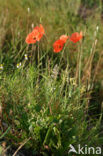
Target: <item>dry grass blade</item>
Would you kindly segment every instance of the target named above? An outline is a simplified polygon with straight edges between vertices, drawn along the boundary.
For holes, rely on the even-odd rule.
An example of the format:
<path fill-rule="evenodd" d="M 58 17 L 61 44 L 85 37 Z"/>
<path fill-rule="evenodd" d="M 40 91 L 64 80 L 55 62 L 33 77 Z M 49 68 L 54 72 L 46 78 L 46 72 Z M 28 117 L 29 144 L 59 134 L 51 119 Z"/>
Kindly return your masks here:
<path fill-rule="evenodd" d="M 102 51 L 99 56 L 99 59 L 94 72 L 93 81 L 94 82 L 98 73 L 99 67 L 100 64 L 102 59 L 103 51 Z"/>
<path fill-rule="evenodd" d="M 18 148 L 13 155 L 13 156 L 17 156 L 16 155 L 21 148 L 31 139 L 31 137 L 27 139 L 18 147 Z"/>
<path fill-rule="evenodd" d="M 97 40 L 94 41 L 96 42 L 94 42 L 92 47 L 90 56 L 87 63 L 84 68 L 83 72 L 84 74 L 83 75 L 82 82 L 85 83 L 88 81 L 88 84 L 90 84 L 91 74 L 92 64 L 95 52 L 96 44 L 97 44 Z"/>

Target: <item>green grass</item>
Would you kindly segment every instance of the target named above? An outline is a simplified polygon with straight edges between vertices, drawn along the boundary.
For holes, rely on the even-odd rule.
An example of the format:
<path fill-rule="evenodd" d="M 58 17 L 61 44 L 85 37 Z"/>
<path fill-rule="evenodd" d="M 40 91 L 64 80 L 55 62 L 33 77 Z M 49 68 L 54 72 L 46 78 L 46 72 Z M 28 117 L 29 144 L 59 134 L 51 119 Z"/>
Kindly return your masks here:
<path fill-rule="evenodd" d="M 103 99 L 102 95 L 103 91 L 102 84 L 103 75 L 102 68 L 103 64 L 102 47 L 102 34 L 103 30 L 102 25 L 102 21 L 100 16 L 101 10 L 101 3 L 97 3 L 98 7 L 94 10 L 92 15 L 88 16 L 86 20 L 78 15 L 78 11 L 80 4 L 80 0 L 66 0 L 62 1 L 54 0 L 37 0 L 33 1 L 23 0 L 10 0 L 9 2 L 0 0 L 0 64 L 4 65 L 0 72 L 0 149 L 1 155 L 5 150 L 7 155 L 12 155 L 17 151 L 28 155 L 35 156 L 41 155 L 46 156 L 68 156 L 69 146 L 71 143 L 76 148 L 79 143 L 83 146 L 87 145 L 91 147 L 103 146 L 102 129 L 102 103 Z M 66 34 L 70 35 L 74 32 L 79 32 L 82 30 L 84 36 L 82 41 L 76 44 L 69 42 L 63 51 L 57 54 L 53 53 L 52 45 L 62 34 Z M 28 33 L 32 31 L 32 25 L 36 26 L 41 23 L 44 26 L 46 34 L 38 44 L 28 46 L 25 42 L 25 39 Z M 25 60 L 25 54 L 26 54 L 29 60 Z M 21 64 L 21 65 L 18 69 L 16 64 Z M 6 147 L 3 146 L 3 142 L 6 142 Z M 28 12 L 28 8 L 30 8 L 30 12 Z M 96 29 L 98 25 L 99 30 Z M 38 53 L 40 58 L 38 59 Z"/>

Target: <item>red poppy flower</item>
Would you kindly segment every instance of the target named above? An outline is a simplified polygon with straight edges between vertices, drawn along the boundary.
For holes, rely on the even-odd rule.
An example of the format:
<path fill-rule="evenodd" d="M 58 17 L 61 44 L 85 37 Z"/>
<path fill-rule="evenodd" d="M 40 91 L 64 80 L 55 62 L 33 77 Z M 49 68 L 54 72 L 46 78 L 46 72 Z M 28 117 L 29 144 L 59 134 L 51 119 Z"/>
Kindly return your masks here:
<path fill-rule="evenodd" d="M 41 23 L 39 28 L 38 26 L 34 28 L 33 33 L 35 33 L 36 40 L 39 41 L 40 41 L 40 40 L 44 34 L 45 32 L 43 26 L 42 27 Z"/>
<path fill-rule="evenodd" d="M 63 34 L 60 38 L 60 40 L 62 40 L 65 44 L 66 42 L 69 37 L 70 36 L 64 35 Z"/>
<path fill-rule="evenodd" d="M 60 40 L 58 40 L 53 44 L 54 52 L 57 53 L 61 51 L 63 49 L 64 45 L 69 37 L 67 35 L 63 35 L 58 39 Z"/>
<path fill-rule="evenodd" d="M 71 41 L 75 43 L 82 39 L 83 36 L 81 31 L 80 34 L 77 32 L 76 32 L 72 34 L 70 38 Z"/>
<path fill-rule="evenodd" d="M 59 39 L 60 40 L 58 40 L 53 44 L 54 52 L 57 53 L 61 51 L 62 50 L 64 46 L 64 42 L 63 41 Z"/>
<path fill-rule="evenodd" d="M 26 38 L 25 42 L 28 44 L 31 44 L 36 43 L 36 39 L 34 33 L 29 33 L 27 37 Z"/>
<path fill-rule="evenodd" d="M 40 41 L 40 40 L 44 34 L 45 32 L 43 27 L 40 23 L 40 27 L 36 26 L 38 27 L 35 27 L 33 31 L 29 34 L 28 35 L 26 38 L 26 40 L 25 40 L 27 44 L 32 44 L 37 42 L 35 41 Z"/>

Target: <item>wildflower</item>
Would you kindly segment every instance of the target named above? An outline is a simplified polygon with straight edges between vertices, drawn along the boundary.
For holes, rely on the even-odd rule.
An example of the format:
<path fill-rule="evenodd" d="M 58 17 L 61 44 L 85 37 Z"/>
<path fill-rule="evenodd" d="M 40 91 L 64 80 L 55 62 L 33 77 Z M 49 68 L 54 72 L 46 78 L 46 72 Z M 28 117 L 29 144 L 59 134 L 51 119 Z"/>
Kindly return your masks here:
<path fill-rule="evenodd" d="M 38 27 L 38 26 L 34 28 L 33 32 L 35 35 L 37 41 L 41 41 L 39 40 L 41 39 L 45 32 L 43 27 L 40 23 L 40 27 Z"/>
<path fill-rule="evenodd" d="M 60 38 L 60 40 L 62 40 L 65 44 L 68 38 L 70 38 L 66 35 L 62 35 Z"/>
<path fill-rule="evenodd" d="M 4 65 L 0 64 L 0 70 L 3 70 L 3 66 Z"/>
<path fill-rule="evenodd" d="M 55 41 L 54 45 L 53 43 L 54 52 L 57 53 L 61 51 L 63 49 L 64 45 L 69 37 L 67 35 L 63 35 L 61 36 L 60 36 L 59 40 Z"/>
<path fill-rule="evenodd" d="M 71 41 L 75 43 L 81 40 L 83 36 L 81 31 L 80 34 L 77 32 L 76 32 L 72 34 L 70 38 Z"/>
<path fill-rule="evenodd" d="M 27 54 L 25 54 L 25 60 L 28 60 Z"/>
<path fill-rule="evenodd" d="M 62 50 L 64 46 L 64 42 L 63 41 L 59 39 L 60 40 L 58 40 L 53 44 L 54 52 L 57 53 L 61 51 Z"/>
<path fill-rule="evenodd" d="M 40 41 L 40 40 L 44 34 L 45 32 L 43 27 L 40 23 L 40 27 L 38 27 L 38 26 L 34 28 L 34 29 L 31 33 L 30 32 L 26 38 L 26 40 L 25 40 L 27 44 L 32 44 L 38 42 L 36 41 Z"/>
<path fill-rule="evenodd" d="M 27 37 L 26 36 L 26 40 L 25 40 L 27 44 L 31 44 L 36 43 L 36 39 L 34 34 L 33 33 L 29 33 Z"/>
<path fill-rule="evenodd" d="M 17 64 L 17 68 L 20 68 L 21 64 L 21 62 Z"/>

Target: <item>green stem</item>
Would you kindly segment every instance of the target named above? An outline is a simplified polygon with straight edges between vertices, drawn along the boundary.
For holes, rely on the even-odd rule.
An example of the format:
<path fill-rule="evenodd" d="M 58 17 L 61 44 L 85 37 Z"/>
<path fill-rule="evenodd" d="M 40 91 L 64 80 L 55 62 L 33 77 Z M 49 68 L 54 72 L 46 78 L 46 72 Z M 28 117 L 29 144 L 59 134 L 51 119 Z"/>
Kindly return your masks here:
<path fill-rule="evenodd" d="M 80 94 L 81 82 L 81 72 L 82 60 L 82 46 L 81 44 L 79 55 L 79 73 L 77 74 L 79 74 L 78 78 L 79 84 L 79 104 L 80 102 Z"/>
<path fill-rule="evenodd" d="M 38 65 L 39 67 L 40 59 L 40 54 L 39 45 L 39 41 L 38 44 Z"/>
<path fill-rule="evenodd" d="M 63 49 L 60 61 L 59 66 L 60 66 L 63 56 L 65 49 L 69 41 L 69 39 L 65 44 L 64 48 Z"/>

